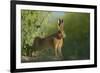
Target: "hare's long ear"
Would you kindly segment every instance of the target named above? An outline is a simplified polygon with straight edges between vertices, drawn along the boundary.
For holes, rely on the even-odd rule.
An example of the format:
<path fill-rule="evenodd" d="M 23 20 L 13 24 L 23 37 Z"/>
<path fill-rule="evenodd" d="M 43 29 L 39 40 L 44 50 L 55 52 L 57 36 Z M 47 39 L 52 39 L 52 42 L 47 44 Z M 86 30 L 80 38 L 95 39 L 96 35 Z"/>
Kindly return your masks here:
<path fill-rule="evenodd" d="M 61 23 L 64 24 L 63 18 Z"/>
<path fill-rule="evenodd" d="M 58 24 L 59 26 L 64 24 L 64 23 L 63 19 L 58 18 L 60 19 L 58 19 Z"/>
<path fill-rule="evenodd" d="M 57 23 L 58 29 L 58 30 L 63 31 L 63 19 L 60 19 L 59 17 L 58 21 L 58 25 Z"/>
<path fill-rule="evenodd" d="M 57 25 L 58 29 L 59 31 L 60 29 L 60 23 L 61 21 L 59 17 Z"/>
<path fill-rule="evenodd" d="M 60 25 L 61 20 L 59 18 L 58 21 L 58 25 Z"/>

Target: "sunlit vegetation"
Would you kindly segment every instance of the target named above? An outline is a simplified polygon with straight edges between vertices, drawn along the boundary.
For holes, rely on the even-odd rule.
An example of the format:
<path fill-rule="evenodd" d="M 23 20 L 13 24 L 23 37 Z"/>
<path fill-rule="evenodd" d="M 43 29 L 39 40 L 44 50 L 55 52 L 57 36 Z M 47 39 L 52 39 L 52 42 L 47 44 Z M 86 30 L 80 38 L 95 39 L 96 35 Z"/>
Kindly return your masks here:
<path fill-rule="evenodd" d="M 64 20 L 64 33 L 66 37 L 64 39 L 64 43 L 62 49 L 63 56 L 63 60 L 74 60 L 89 59 L 90 57 L 90 14 L 88 13 L 69 12 L 60 12 L 44 11 L 27 10 L 21 10 L 21 55 L 25 57 L 30 57 L 30 51 L 32 48 L 33 50 L 32 45 L 34 42 L 35 37 L 39 37 L 43 38 L 47 36 L 51 35 L 56 32 L 57 32 L 57 21 L 60 17 L 61 18 Z M 41 61 L 42 58 L 42 61 L 52 61 L 52 60 L 51 56 L 53 55 L 52 52 L 54 50 L 48 49 L 47 53 L 44 49 L 44 51 L 39 51 L 41 52 L 39 57 L 40 58 L 34 61 Z"/>

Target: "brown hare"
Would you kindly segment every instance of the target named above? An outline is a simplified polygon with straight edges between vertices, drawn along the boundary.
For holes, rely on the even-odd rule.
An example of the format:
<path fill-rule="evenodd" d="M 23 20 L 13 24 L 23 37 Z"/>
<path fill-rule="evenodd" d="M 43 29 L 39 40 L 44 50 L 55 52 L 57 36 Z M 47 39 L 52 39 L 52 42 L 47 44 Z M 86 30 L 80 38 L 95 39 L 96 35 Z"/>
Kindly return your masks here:
<path fill-rule="evenodd" d="M 44 38 L 38 37 L 35 38 L 33 42 L 32 49 L 33 47 L 32 52 L 35 51 L 40 48 L 43 49 L 48 49 L 49 48 L 54 50 L 55 57 L 62 57 L 62 50 L 64 35 L 64 23 L 63 19 L 58 19 L 58 25 L 57 23 L 58 28 L 57 26 L 58 29 L 57 32 L 49 36 Z"/>

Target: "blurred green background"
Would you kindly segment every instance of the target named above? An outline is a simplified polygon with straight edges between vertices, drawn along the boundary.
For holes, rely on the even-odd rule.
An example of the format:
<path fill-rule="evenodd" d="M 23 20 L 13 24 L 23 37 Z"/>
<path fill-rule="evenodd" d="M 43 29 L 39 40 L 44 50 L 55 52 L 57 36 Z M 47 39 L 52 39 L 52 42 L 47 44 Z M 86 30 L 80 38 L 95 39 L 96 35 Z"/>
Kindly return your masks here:
<path fill-rule="evenodd" d="M 64 30 L 66 37 L 65 35 L 62 51 L 64 57 L 63 60 L 78 60 L 89 59 L 90 57 L 90 14 L 88 13 L 72 12 L 62 12 L 56 11 L 58 12 L 52 11 L 43 11 L 27 10 L 21 10 L 21 55 L 24 56 L 29 56 L 30 51 L 29 50 L 33 48 L 31 47 L 35 37 L 43 37 L 43 38 L 52 34 L 56 32 L 57 32 L 57 27 L 58 19 L 61 18 L 64 20 Z M 45 53 L 42 55 L 41 56 L 42 61 L 48 60 L 49 62 L 48 56 L 52 55 L 50 53 L 49 51 L 49 53 Z"/>

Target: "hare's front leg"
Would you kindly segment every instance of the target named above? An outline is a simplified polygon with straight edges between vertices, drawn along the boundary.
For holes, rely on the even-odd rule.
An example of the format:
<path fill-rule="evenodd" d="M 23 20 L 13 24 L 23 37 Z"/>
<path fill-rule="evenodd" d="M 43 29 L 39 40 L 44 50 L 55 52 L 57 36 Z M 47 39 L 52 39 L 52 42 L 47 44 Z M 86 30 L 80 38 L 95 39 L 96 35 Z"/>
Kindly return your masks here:
<path fill-rule="evenodd" d="M 55 39 L 54 42 L 54 48 L 55 50 L 54 51 L 55 57 L 59 57 L 58 52 L 58 45 L 59 43 L 57 39 Z"/>
<path fill-rule="evenodd" d="M 58 48 L 59 57 L 63 57 L 62 52 L 63 40 L 62 38 L 59 42 L 57 49 Z"/>

